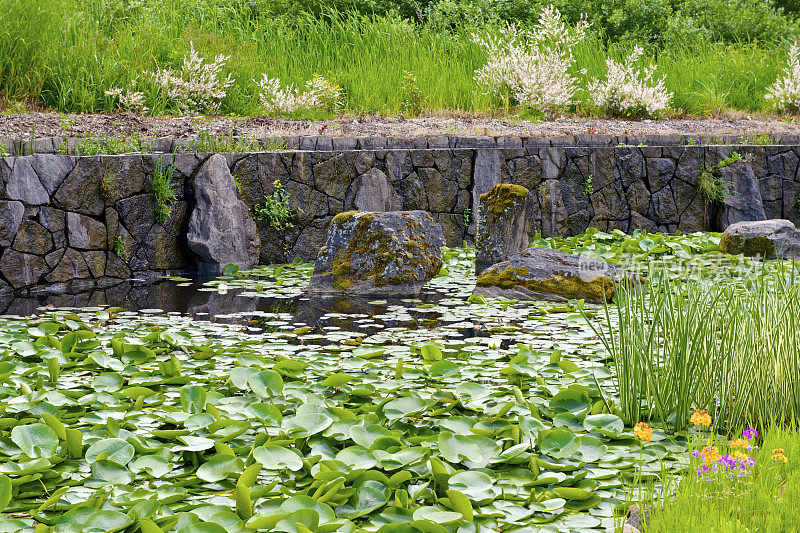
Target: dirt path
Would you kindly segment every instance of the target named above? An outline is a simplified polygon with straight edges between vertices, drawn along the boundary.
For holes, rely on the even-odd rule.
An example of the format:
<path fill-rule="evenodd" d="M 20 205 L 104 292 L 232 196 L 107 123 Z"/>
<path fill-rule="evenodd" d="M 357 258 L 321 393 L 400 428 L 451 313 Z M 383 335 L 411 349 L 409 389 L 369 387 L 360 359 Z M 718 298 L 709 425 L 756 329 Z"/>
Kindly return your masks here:
<path fill-rule="evenodd" d="M 712 135 L 767 133 L 800 135 L 800 126 L 793 119 L 771 120 L 742 118 L 718 119 L 683 119 L 643 120 L 639 121 L 571 118 L 537 123 L 519 120 L 504 120 L 481 117 L 425 117 L 409 119 L 374 116 L 342 117 L 326 121 L 290 121 L 269 117 L 240 118 L 216 117 L 154 117 L 125 114 L 101 115 L 71 115 L 41 112 L 37 113 L 0 115 L 0 139 L 29 139 L 33 130 L 36 137 L 80 137 L 106 135 L 134 135 L 142 137 L 168 137 L 181 138 L 194 137 L 203 129 L 213 134 L 232 132 L 258 137 L 302 135 L 359 136 L 363 135 L 405 137 L 433 135 L 490 136 L 548 136 L 590 133 L 629 134 L 687 134 Z"/>

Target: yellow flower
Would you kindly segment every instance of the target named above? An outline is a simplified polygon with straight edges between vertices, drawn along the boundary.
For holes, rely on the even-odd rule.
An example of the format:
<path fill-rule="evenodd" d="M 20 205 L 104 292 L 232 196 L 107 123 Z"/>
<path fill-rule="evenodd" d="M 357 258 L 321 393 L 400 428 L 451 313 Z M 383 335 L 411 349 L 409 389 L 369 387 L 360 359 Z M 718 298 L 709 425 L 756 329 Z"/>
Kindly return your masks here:
<path fill-rule="evenodd" d="M 779 448 L 775 448 L 777 449 L 773 449 L 773 454 L 781 454 L 781 455 L 785 453 L 784 450 L 785 449 Z"/>
<path fill-rule="evenodd" d="M 735 448 L 739 447 L 746 448 L 749 446 L 749 442 L 747 440 L 739 438 L 739 439 L 734 440 L 730 445 L 731 448 Z"/>
<path fill-rule="evenodd" d="M 710 464 L 719 460 L 720 456 L 718 452 L 718 448 L 716 446 L 710 445 L 710 439 L 707 446 L 703 447 L 701 454 L 703 455 L 705 464 L 709 465 Z"/>
<path fill-rule="evenodd" d="M 633 432 L 634 436 L 645 442 L 651 442 L 652 434 L 652 428 L 647 424 L 640 422 L 634 426 Z"/>
<path fill-rule="evenodd" d="M 710 426 L 712 420 L 710 416 L 706 410 L 701 410 L 697 409 L 690 417 L 690 422 L 695 425 L 701 425 L 706 427 Z"/>
<path fill-rule="evenodd" d="M 785 463 L 789 461 L 788 460 L 786 456 L 784 454 L 780 453 L 781 454 L 776 454 L 772 456 L 772 459 L 777 461 L 781 461 Z"/>
<path fill-rule="evenodd" d="M 731 458 L 732 457 L 739 460 L 747 460 L 749 457 L 745 454 L 742 452 L 738 450 L 736 450 L 731 454 Z"/>

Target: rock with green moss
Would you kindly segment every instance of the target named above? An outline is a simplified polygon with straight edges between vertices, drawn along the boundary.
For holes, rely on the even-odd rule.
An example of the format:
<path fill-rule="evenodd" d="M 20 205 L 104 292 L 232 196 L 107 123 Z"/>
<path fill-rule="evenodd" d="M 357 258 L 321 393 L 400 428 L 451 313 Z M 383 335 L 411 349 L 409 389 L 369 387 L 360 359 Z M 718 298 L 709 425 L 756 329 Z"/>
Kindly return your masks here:
<path fill-rule="evenodd" d="M 506 261 L 499 262 L 487 269 L 478 277 L 474 293 L 489 297 L 505 297 L 520 300 L 566 301 L 572 299 L 582 299 L 593 304 L 612 300 L 615 292 L 615 282 L 623 277 L 618 267 L 597 259 L 574 255 L 547 248 L 532 247 Z"/>
<path fill-rule="evenodd" d="M 527 188 L 517 185 L 504 183 L 495 185 L 486 193 L 479 196 L 478 219 L 478 226 L 476 238 L 476 273 L 479 274 L 492 265 L 521 253 L 528 247 L 534 235 L 534 221 L 537 204 L 534 196 Z"/>
<path fill-rule="evenodd" d="M 424 284 L 439 272 L 443 264 L 441 257 L 444 240 L 442 228 L 428 213 L 421 211 L 393 212 L 372 212 L 350 211 L 338 215 L 333 219 L 328 232 L 327 243 L 317 259 L 308 290 L 315 293 L 340 293 L 366 295 L 397 296 L 416 295 Z"/>
<path fill-rule="evenodd" d="M 791 221 L 782 219 L 764 220 L 740 222 L 730 225 L 723 234 L 719 246 L 721 252 L 731 254 L 740 254 L 753 257 L 790 259 L 800 257 L 800 232 Z"/>

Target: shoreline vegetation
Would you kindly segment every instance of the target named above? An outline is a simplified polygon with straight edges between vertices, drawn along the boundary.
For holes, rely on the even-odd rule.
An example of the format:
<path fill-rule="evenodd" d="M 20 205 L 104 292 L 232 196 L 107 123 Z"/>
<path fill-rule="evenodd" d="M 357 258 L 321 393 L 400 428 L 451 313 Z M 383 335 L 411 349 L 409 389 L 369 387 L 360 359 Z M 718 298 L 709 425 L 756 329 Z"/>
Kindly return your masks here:
<path fill-rule="evenodd" d="M 327 119 L 343 115 L 377 114 L 406 116 L 466 113 L 536 121 L 554 117 L 713 116 L 744 114 L 771 116 L 775 101 L 764 98 L 774 83 L 786 74 L 794 37 L 800 33 L 795 14 L 771 2 L 700 0 L 580 2 L 561 0 L 552 5 L 559 18 L 544 20 L 552 4 L 530 0 L 512 5 L 499 0 L 405 3 L 401 0 L 322 4 L 252 0 L 219 0 L 167 1 L 152 5 L 134 0 L 50 1 L 0 0 L 0 100 L 7 113 L 24 112 L 31 107 L 67 113 L 106 113 L 125 109 L 154 115 L 197 114 L 244 116 L 270 115 L 296 119 Z M 574 85 L 574 97 L 556 108 L 537 100 L 536 92 L 515 90 L 515 85 L 553 65 L 566 65 Z M 668 107 L 654 111 L 649 105 L 620 108 L 598 99 L 598 94 L 611 94 L 614 79 L 619 93 L 646 95 L 654 87 L 670 95 Z M 516 49 L 501 40 L 504 34 L 518 40 Z M 501 43 L 499 56 L 486 43 Z M 496 74 L 493 87 L 486 71 Z M 503 64 L 517 69 L 502 73 Z M 776 111 L 795 110 L 789 105 Z"/>

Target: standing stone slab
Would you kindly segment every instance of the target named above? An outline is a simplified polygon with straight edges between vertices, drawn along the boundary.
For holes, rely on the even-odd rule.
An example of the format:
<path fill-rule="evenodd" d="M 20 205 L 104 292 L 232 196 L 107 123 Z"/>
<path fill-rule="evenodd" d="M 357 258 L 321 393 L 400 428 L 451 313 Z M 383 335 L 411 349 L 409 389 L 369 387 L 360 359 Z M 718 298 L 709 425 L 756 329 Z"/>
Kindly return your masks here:
<path fill-rule="evenodd" d="M 308 291 L 316 293 L 340 293 L 369 295 L 400 296 L 417 294 L 426 282 L 438 273 L 442 266 L 441 252 L 444 241 L 442 230 L 429 214 L 421 211 L 375 213 L 351 211 L 337 215 L 332 222 L 325 247 L 316 261 Z"/>
<path fill-rule="evenodd" d="M 749 256 L 758 256 L 766 258 L 800 258 L 800 232 L 791 221 L 779 219 L 757 221 L 746 221 L 733 224 L 726 229 L 720 241 L 719 248 L 721 252 L 732 254 L 743 254 Z"/>
<path fill-rule="evenodd" d="M 493 264 L 503 261 L 526 250 L 534 235 L 533 222 L 536 216 L 536 199 L 528 189 L 519 185 L 507 184 L 497 184 L 479 198 L 478 217 L 478 231 L 476 237 L 476 273 L 478 274 Z"/>
<path fill-rule="evenodd" d="M 201 270 L 212 272 L 219 271 L 227 264 L 234 264 L 242 268 L 250 268 L 257 265 L 260 245 L 256 226 L 249 213 L 246 205 L 238 198 L 235 181 L 228 168 L 226 158 L 219 154 L 214 154 L 204 163 L 194 181 L 195 207 L 191 215 L 187 235 L 188 245 L 192 252 L 196 254 L 201 264 Z"/>

